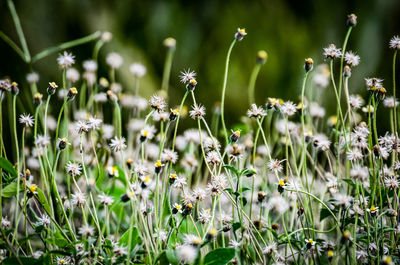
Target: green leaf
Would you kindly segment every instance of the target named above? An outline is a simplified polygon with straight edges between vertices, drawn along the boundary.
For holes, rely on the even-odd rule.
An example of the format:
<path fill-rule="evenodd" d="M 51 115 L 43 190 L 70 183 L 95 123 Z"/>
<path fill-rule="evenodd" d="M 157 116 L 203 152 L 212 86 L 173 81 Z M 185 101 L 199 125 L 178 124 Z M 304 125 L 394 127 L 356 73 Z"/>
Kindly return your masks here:
<path fill-rule="evenodd" d="M 17 177 L 17 173 L 12 164 L 6 159 L 2 157 L 0 157 L 0 168 L 1 168 L 7 172 L 14 177 Z"/>
<path fill-rule="evenodd" d="M 139 231 L 137 227 L 134 226 L 127 230 L 122 236 L 119 241 L 120 244 L 129 247 L 129 237 L 131 232 L 131 244 L 130 249 L 128 249 L 129 252 L 133 250 L 135 246 L 139 243 L 141 243 L 141 239 L 139 235 Z"/>
<path fill-rule="evenodd" d="M 44 58 L 54 53 L 60 52 L 67 49 L 90 42 L 99 38 L 102 32 L 98 31 L 92 34 L 78 39 L 66 42 L 53 47 L 48 48 L 36 54 L 32 59 L 32 63 L 36 63 L 35 62 Z"/>
<path fill-rule="evenodd" d="M 342 180 L 351 186 L 351 187 L 356 188 L 356 184 L 350 179 L 344 179 Z"/>
<path fill-rule="evenodd" d="M 232 248 L 220 248 L 209 252 L 205 257 L 204 260 L 204 265 L 224 265 L 234 258 L 235 254 L 235 250 Z"/>
<path fill-rule="evenodd" d="M 51 209 L 47 199 L 46 198 L 46 197 L 43 191 L 39 188 L 37 188 L 37 193 L 36 197 L 42 206 L 46 211 L 47 213 L 51 214 Z"/>
<path fill-rule="evenodd" d="M 320 214 L 320 221 L 321 221 L 326 218 L 332 215 L 331 214 L 325 207 L 321 209 Z"/>
<path fill-rule="evenodd" d="M 174 250 L 165 250 L 158 256 L 154 264 L 166 265 L 170 264 L 175 265 L 179 264 L 179 260 Z"/>
<path fill-rule="evenodd" d="M 49 263 L 49 259 L 44 257 L 39 259 L 24 257 L 19 257 L 19 259 L 23 265 L 34 265 L 51 264 Z M 15 257 L 10 257 L 3 260 L 2 265 L 16 265 L 21 264 L 17 261 L 19 260 Z"/>
<path fill-rule="evenodd" d="M 8 198 L 16 195 L 17 193 L 17 182 L 13 182 L 9 184 L 4 188 L 2 189 L 1 196 L 4 197 Z M 20 186 L 20 193 L 23 190 L 21 184 Z"/>
<path fill-rule="evenodd" d="M 230 170 L 231 171 L 234 173 L 235 173 L 236 176 L 239 176 L 240 174 L 240 173 L 235 167 L 228 165 L 226 165 L 222 166 L 226 169 Z"/>

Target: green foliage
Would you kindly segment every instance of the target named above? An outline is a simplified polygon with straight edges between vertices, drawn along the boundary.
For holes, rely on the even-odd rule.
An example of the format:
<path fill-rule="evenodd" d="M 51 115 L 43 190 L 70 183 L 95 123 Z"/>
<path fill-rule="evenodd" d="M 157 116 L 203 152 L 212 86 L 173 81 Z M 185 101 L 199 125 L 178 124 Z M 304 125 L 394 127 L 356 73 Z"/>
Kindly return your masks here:
<path fill-rule="evenodd" d="M 206 265 L 223 265 L 227 264 L 230 260 L 234 258 L 235 254 L 235 250 L 232 248 L 220 248 L 209 252 L 204 258 L 204 260 L 203 264 Z"/>

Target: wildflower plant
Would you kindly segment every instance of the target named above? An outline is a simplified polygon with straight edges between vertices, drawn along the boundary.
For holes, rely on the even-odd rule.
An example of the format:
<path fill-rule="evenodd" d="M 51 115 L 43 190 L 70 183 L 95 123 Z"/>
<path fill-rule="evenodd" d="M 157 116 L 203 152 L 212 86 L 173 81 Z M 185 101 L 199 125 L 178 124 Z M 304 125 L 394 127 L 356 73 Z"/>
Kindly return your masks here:
<path fill-rule="evenodd" d="M 39 74 L 33 71 L 26 73 L 32 105 L 28 112 L 16 113 L 20 85 L 7 79 L 0 80 L 0 112 L 4 102 L 11 99 L 13 118 L 10 134 L 13 153 L 6 152 L 3 131 L 0 122 L 0 217 L 1 221 L 0 260 L 7 264 L 328 264 L 392 264 L 399 261 L 399 171 L 398 102 L 395 91 L 395 65 L 400 43 L 399 37 L 393 37 L 388 46 L 393 50 L 393 83 L 374 77 L 362 80 L 369 94 L 366 100 L 351 93 L 348 80 L 362 62 L 356 52 L 346 51 L 351 32 L 358 22 L 354 13 L 347 18 L 348 30 L 341 48 L 331 43 L 315 61 L 327 61 L 319 66 L 311 57 L 298 64 L 304 73 L 299 101 L 269 98 L 264 102 L 255 102 L 256 81 L 260 68 L 268 60 L 266 51 L 258 51 L 248 88 L 249 106 L 244 112 L 241 126 L 231 126 L 224 119 L 224 100 L 228 85 L 229 60 L 236 42 L 251 41 L 251 35 L 240 27 L 233 35 L 227 55 L 219 108 L 208 110 L 196 99 L 196 89 L 204 89 L 197 80 L 198 74 L 189 68 L 181 71 L 179 85 L 185 93 L 178 106 L 171 106 L 168 91 L 170 76 L 177 41 L 172 38 L 165 39 L 166 57 L 160 90 L 148 99 L 140 97 L 139 81 L 146 73 L 146 66 L 133 62 L 129 67 L 135 84 L 133 92 L 118 82 L 118 71 L 124 66 L 124 59 L 117 51 L 107 54 L 104 61 L 99 58 L 102 48 L 113 36 L 108 32 L 98 33 L 51 48 L 32 56 L 29 52 L 12 0 L 7 0 L 8 5 L 14 18 L 22 48 L 4 35 L 0 35 L 28 65 L 56 52 L 59 56 L 53 65 L 58 65 L 62 82 L 46 81 L 47 89 L 38 89 Z M 333 89 L 336 99 L 336 111 L 331 117 L 310 91 L 316 89 Z M 376 122 L 376 115 L 382 105 L 390 110 L 391 131 L 379 136 Z M 77 57 L 68 50 L 72 47 L 95 40 L 93 55 L 90 59 Z M 183 131 L 179 126 L 182 119 L 193 127 Z M 108 75 L 100 76 L 99 65 L 107 67 Z M 83 61 L 83 73 L 73 67 Z M 339 67 L 339 73 L 333 72 L 337 63 Z M 2 97 L 9 92 L 12 97 Z"/>

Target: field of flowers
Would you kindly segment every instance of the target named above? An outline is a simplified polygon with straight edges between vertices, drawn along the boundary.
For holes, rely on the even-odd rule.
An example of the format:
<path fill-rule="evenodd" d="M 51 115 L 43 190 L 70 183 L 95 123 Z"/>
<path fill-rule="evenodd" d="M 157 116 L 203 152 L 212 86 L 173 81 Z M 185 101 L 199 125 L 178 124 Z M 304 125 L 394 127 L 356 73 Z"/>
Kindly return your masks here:
<path fill-rule="evenodd" d="M 47 49 L 34 55 L 30 54 L 13 2 L 8 3 L 18 35 L 20 46 L 0 31 L 0 38 L 11 46 L 28 66 L 54 53 L 59 54 L 54 66 L 60 69 L 60 83 L 47 79 L 48 87 L 38 86 L 40 74 L 32 71 L 25 75 L 30 87 L 23 87 L 5 73 L 0 82 L 0 234 L 0 264 L 201 264 L 206 265 L 243 264 L 400 264 L 399 188 L 400 151 L 398 102 L 396 98 L 396 58 L 400 45 L 400 37 L 394 36 L 387 45 L 393 50 L 393 58 L 387 59 L 393 66 L 393 80 L 383 80 L 377 77 L 366 77 L 362 81 L 369 92 L 367 99 L 353 93 L 348 81 L 361 62 L 357 53 L 346 49 L 352 30 L 356 30 L 357 18 L 353 13 L 343 23 L 348 29 L 341 45 L 331 44 L 321 51 L 326 63 L 316 66 L 310 57 L 298 63 L 304 74 L 298 103 L 270 97 L 258 106 L 255 94 L 258 73 L 268 59 L 267 51 L 259 51 L 243 98 L 249 109 L 236 119 L 241 123 L 234 126 L 225 121 L 225 100 L 229 93 L 229 61 L 235 54 L 235 47 L 252 40 L 243 27 L 232 31 L 232 41 L 227 51 L 221 91 L 210 91 L 210 101 L 218 102 L 213 109 L 207 110 L 196 98 L 196 90 L 203 88 L 195 71 L 182 67 L 180 78 L 182 90 L 186 91 L 178 106 L 169 105 L 169 99 L 175 96 L 168 89 L 177 40 L 170 38 L 164 39 L 165 65 L 159 91 L 149 98 L 141 98 L 141 79 L 146 73 L 146 67 L 140 63 L 131 64 L 132 83 L 128 85 L 119 84 L 118 73 L 125 59 L 117 52 L 107 53 L 105 62 L 99 59 L 102 47 L 112 40 L 112 32 L 100 32 Z M 336 114 L 329 117 L 318 102 L 325 87 L 335 92 Z M 68 50 L 88 42 L 96 43 L 88 61 L 79 59 Z M 390 131 L 378 134 L 376 115 L 383 108 L 389 109 Z M 13 120 L 3 116 L 2 111 L 10 103 Z M 100 63 L 107 66 L 108 74 L 104 76 L 97 74 Z M 17 104 L 25 105 L 26 113 L 17 113 Z M 22 102 L 20 89 L 32 98 Z M 189 130 L 180 128 L 182 121 L 190 125 Z M 10 124 L 11 131 L 2 130 L 5 123 Z M 82 63 L 83 73 L 74 67 Z M 3 141 L 5 134 L 12 142 Z"/>

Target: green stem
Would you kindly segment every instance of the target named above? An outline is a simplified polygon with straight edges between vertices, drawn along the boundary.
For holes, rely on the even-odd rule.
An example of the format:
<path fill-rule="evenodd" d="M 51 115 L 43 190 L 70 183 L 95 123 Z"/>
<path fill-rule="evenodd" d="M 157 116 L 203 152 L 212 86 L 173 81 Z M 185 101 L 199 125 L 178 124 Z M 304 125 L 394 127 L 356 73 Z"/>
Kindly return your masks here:
<path fill-rule="evenodd" d="M 31 60 L 31 59 L 27 44 L 18 15 L 15 8 L 14 4 L 12 0 L 7 0 L 7 3 L 12 17 L 16 28 L 17 33 L 21 43 L 22 49 L 25 55 L 25 60 L 28 64 Z"/>
<path fill-rule="evenodd" d="M 225 94 L 227 83 L 228 71 L 229 67 L 229 63 L 231 52 L 236 42 L 236 39 L 234 39 L 231 44 L 228 51 L 226 58 L 225 68 L 223 84 L 222 90 L 221 101 L 221 119 L 224 132 L 224 136 L 227 144 L 229 143 L 228 134 L 225 123 L 224 114 Z"/>
<path fill-rule="evenodd" d="M 170 79 L 171 68 L 175 49 L 168 49 L 164 65 L 164 68 L 162 80 L 161 90 L 165 91 L 168 99 L 169 78 Z"/>
<path fill-rule="evenodd" d="M 258 63 L 254 66 L 252 73 L 251 74 L 251 75 L 248 87 L 248 94 L 249 106 L 251 106 L 251 104 L 255 104 L 255 86 L 256 80 L 260 70 L 262 64 Z"/>

